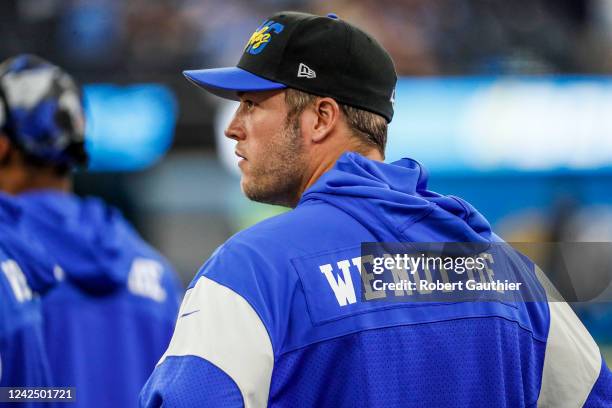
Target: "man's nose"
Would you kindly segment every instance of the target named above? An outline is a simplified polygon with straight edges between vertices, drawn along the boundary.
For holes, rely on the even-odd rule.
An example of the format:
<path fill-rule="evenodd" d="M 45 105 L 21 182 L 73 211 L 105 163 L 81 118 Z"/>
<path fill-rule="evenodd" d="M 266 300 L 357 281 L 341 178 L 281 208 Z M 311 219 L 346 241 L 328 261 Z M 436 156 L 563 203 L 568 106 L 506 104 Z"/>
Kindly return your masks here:
<path fill-rule="evenodd" d="M 224 133 L 225 136 L 231 139 L 238 141 L 245 139 L 245 133 L 240 120 L 239 119 L 237 114 L 235 114 L 225 130 Z"/>

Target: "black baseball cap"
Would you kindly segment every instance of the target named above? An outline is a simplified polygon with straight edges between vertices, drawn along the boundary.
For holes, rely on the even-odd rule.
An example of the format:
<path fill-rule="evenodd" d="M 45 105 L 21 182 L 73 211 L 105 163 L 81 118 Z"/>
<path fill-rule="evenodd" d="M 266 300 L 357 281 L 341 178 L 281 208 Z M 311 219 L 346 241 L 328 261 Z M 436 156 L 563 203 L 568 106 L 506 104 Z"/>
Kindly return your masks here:
<path fill-rule="evenodd" d="M 280 12 L 265 20 L 252 34 L 236 67 L 183 71 L 184 75 L 197 85 L 218 96 L 228 99 L 238 100 L 237 92 L 274 90 L 289 87 L 320 96 L 329 96 L 341 103 L 376 113 L 391 121 L 397 76 L 390 56 L 378 42 L 362 30 L 340 19 L 334 13 L 324 17 L 298 12 Z"/>

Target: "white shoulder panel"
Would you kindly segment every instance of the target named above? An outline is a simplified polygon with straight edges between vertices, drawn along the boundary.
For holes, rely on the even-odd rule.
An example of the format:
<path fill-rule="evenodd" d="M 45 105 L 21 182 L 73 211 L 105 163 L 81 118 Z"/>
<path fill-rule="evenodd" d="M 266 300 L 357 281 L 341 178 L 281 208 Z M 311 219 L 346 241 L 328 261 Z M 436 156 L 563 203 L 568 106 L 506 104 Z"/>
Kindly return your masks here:
<path fill-rule="evenodd" d="M 550 319 L 550 326 L 547 340 L 542 378 L 542 383 L 537 407 L 553 407 L 557 408 L 568 407 L 581 407 L 587 399 L 594 384 L 599 376 L 601 365 L 601 355 L 595 342 L 568 304 L 561 300 L 560 296 L 540 269 L 536 267 L 538 278 L 546 290 L 549 301 Z"/>
<path fill-rule="evenodd" d="M 168 356 L 180 356 L 191 355 L 200 357 L 215 365 L 231 377 L 241 391 L 246 408 L 265 407 L 267 403 L 274 360 L 272 345 L 267 331 L 260 318 L 248 302 L 234 291 L 203 276 L 198 281 L 194 287 L 187 292 L 181 307 L 173 336 L 168 349 L 158 364 L 162 363 Z"/>

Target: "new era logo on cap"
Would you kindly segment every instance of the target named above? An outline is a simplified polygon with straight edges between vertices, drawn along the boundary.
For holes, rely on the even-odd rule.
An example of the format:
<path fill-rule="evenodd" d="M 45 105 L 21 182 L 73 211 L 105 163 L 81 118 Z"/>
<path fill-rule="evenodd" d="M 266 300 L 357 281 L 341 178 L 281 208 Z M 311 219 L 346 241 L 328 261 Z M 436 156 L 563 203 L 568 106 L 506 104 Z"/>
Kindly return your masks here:
<path fill-rule="evenodd" d="M 310 68 L 306 65 L 302 63 L 300 63 L 298 68 L 298 72 L 297 77 L 300 78 L 310 78 L 308 79 L 316 78 L 316 74 L 315 71 Z"/>

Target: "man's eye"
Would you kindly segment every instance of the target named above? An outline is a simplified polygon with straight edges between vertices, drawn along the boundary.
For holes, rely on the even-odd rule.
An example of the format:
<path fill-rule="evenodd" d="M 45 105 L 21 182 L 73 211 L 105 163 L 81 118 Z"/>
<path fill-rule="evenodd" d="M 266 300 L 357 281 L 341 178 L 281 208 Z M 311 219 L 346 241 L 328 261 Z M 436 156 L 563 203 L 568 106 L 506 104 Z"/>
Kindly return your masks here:
<path fill-rule="evenodd" d="M 244 104 L 247 109 L 247 110 L 251 110 L 255 105 L 255 103 L 253 101 L 249 100 L 244 100 Z"/>

